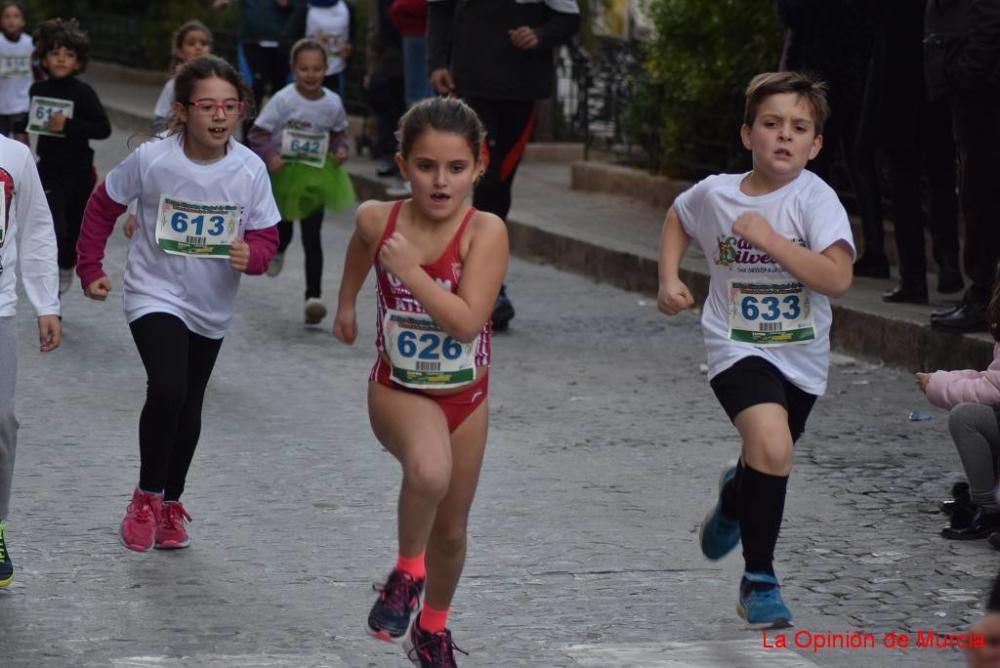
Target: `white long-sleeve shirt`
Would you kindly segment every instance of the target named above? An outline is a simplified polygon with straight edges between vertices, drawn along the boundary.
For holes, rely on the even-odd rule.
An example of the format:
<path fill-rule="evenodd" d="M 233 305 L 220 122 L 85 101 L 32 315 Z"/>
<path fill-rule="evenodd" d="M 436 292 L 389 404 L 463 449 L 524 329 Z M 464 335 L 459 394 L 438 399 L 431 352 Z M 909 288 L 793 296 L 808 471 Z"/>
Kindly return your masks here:
<path fill-rule="evenodd" d="M 0 183 L 2 187 L 3 205 L 0 211 L 0 228 L 3 232 L 0 238 L 0 316 L 11 316 L 15 314 L 17 300 L 15 267 L 17 263 L 20 243 L 20 271 L 25 291 L 38 316 L 59 314 L 57 246 L 52 217 L 34 160 L 28 147 L 19 142 L 0 136 Z"/>

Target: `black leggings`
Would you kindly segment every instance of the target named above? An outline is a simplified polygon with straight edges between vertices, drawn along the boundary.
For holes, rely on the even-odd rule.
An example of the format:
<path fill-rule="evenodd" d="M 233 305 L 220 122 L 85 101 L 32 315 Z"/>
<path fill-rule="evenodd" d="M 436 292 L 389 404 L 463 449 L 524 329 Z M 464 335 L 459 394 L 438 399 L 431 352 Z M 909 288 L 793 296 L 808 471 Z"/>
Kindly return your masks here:
<path fill-rule="evenodd" d="M 511 205 L 511 191 L 514 177 L 525 147 L 532 134 L 536 113 L 536 103 L 532 100 L 503 100 L 479 98 L 471 98 L 466 101 L 480 117 L 486 129 L 489 163 L 486 172 L 475 188 L 473 202 L 475 208 L 494 214 L 506 221 Z"/>
<path fill-rule="evenodd" d="M 147 398 L 140 417 L 139 432 L 141 463 L 139 486 L 146 491 L 164 490 L 165 500 L 178 500 L 183 492 L 186 477 L 200 435 L 202 405 L 206 387 L 222 344 L 223 339 L 211 339 L 192 333 L 178 316 L 154 312 L 130 323 L 130 329 L 147 373 Z"/>
<path fill-rule="evenodd" d="M 305 299 L 319 298 L 321 294 L 321 284 L 323 269 L 323 256 L 321 238 L 321 227 L 325 211 L 321 209 L 300 221 L 303 247 L 305 255 L 305 264 L 306 284 Z M 278 223 L 279 241 L 278 253 L 284 253 L 292 241 L 294 226 L 292 221 L 283 220 Z"/>
<path fill-rule="evenodd" d="M 58 264 L 61 269 L 72 269 L 76 263 L 76 247 L 87 202 L 95 184 L 95 173 L 91 164 L 81 169 L 72 171 L 52 169 L 43 162 L 38 164 L 38 170 L 52 216 L 56 234 L 58 251 Z"/>

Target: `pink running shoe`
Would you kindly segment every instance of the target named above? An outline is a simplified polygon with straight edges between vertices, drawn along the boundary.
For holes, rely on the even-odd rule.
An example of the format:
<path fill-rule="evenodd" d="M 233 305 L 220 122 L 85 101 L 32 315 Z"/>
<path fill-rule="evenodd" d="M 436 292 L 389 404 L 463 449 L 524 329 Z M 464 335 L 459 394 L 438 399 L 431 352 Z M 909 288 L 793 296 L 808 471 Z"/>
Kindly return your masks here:
<path fill-rule="evenodd" d="M 129 549 L 141 552 L 148 551 L 153 545 L 157 524 L 159 520 L 163 495 L 144 492 L 137 487 L 134 492 L 131 502 L 128 507 L 120 528 L 120 538 L 123 545 Z"/>
<path fill-rule="evenodd" d="M 156 528 L 155 535 L 155 548 L 160 549 L 181 549 L 190 546 L 190 540 L 185 524 L 192 519 L 179 501 L 169 501 L 163 503 Z"/>

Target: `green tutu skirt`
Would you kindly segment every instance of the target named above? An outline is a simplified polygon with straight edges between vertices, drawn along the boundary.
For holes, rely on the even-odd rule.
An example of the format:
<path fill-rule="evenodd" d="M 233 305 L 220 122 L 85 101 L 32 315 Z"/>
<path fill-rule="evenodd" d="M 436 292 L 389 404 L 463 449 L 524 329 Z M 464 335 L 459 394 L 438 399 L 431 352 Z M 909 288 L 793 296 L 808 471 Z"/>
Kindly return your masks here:
<path fill-rule="evenodd" d="M 299 220 L 310 215 L 323 208 L 335 212 L 343 211 L 355 205 L 356 198 L 350 177 L 344 168 L 338 165 L 328 155 L 322 168 L 315 167 L 290 161 L 278 172 L 270 174 L 273 194 L 280 214 L 283 220 Z"/>

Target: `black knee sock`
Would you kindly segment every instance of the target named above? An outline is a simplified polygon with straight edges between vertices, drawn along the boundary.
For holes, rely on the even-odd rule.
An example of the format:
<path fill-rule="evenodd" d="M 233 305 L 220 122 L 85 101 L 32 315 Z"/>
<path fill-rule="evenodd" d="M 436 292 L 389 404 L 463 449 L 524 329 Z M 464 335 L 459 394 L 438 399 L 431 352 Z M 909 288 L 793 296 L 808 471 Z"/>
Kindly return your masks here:
<path fill-rule="evenodd" d="M 773 574 L 773 556 L 782 520 L 788 477 L 764 474 L 744 464 L 739 487 L 740 505 L 740 526 L 746 570 L 751 572 Z"/>
<path fill-rule="evenodd" d="M 740 483 L 744 470 L 742 459 L 737 461 L 736 475 L 722 487 L 721 498 L 722 514 L 727 518 L 735 520 L 739 518 L 739 510 L 741 501 L 740 496 Z"/>

